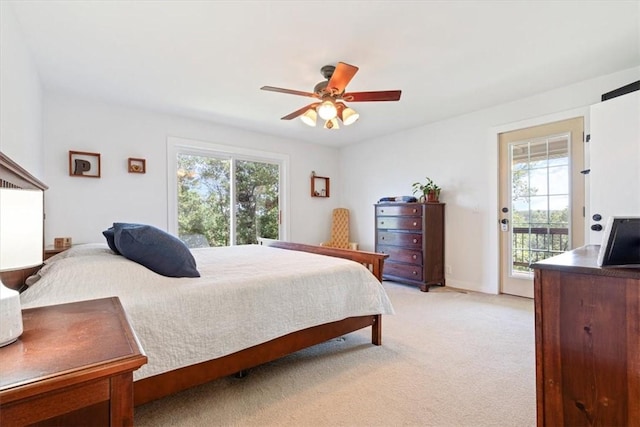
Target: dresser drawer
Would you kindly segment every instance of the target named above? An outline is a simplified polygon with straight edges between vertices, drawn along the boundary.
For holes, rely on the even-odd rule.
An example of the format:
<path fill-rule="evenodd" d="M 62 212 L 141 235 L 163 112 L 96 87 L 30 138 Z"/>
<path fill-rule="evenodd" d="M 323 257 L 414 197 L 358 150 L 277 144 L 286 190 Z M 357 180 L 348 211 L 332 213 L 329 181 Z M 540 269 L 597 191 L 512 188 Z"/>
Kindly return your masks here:
<path fill-rule="evenodd" d="M 411 280 L 422 281 L 423 279 L 423 270 L 421 266 L 388 262 L 390 263 L 385 263 L 384 270 L 384 275 L 395 276 Z"/>
<path fill-rule="evenodd" d="M 422 212 L 422 207 L 419 205 L 415 205 L 410 204 L 406 205 L 396 205 L 386 206 L 382 205 L 376 206 L 376 215 L 393 215 L 416 216 L 421 216 Z"/>
<path fill-rule="evenodd" d="M 408 263 L 422 266 L 422 252 L 417 250 L 412 250 L 406 249 L 399 247 L 379 245 L 375 252 L 386 254 L 389 255 L 388 261 Z"/>
<path fill-rule="evenodd" d="M 423 237 L 422 234 L 412 233 L 407 233 L 383 231 L 377 231 L 377 241 L 378 245 L 388 245 L 403 246 L 409 249 L 422 249 L 422 241 Z"/>
<path fill-rule="evenodd" d="M 377 225 L 378 229 L 396 229 L 409 230 L 422 231 L 422 219 L 419 217 L 377 217 Z"/>

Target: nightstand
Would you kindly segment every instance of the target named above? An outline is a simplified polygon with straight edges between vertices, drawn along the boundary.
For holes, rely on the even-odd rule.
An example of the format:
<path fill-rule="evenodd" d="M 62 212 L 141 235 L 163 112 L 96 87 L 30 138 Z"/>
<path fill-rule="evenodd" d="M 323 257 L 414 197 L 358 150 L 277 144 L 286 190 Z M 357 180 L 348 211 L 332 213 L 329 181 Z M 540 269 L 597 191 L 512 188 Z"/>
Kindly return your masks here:
<path fill-rule="evenodd" d="M 55 255 L 71 248 L 71 246 L 61 247 L 56 247 L 52 245 L 48 246 L 46 246 L 44 250 L 44 254 L 43 259 L 45 260 Z"/>
<path fill-rule="evenodd" d="M 94 425 L 133 426 L 133 372 L 148 362 L 131 328 L 118 297 L 101 299 L 27 309 L 23 310 L 24 332 L 17 342 L 0 348 L 0 425 L 24 425 L 46 421 L 46 425 Z"/>

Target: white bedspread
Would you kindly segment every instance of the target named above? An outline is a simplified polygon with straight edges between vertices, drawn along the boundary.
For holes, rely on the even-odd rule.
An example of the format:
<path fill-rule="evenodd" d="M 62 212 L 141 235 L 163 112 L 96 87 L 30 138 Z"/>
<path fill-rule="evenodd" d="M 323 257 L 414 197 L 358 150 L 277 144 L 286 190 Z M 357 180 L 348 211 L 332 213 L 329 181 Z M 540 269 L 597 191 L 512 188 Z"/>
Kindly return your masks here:
<path fill-rule="evenodd" d="M 49 260 L 40 272 L 41 278 L 20 296 L 24 308 L 114 296 L 118 296 L 149 360 L 147 364 L 133 374 L 135 380 L 226 355 L 295 331 L 348 317 L 375 314 L 393 314 L 393 308 L 382 286 L 365 267 L 352 261 L 307 253 L 255 245 L 199 249 L 192 249 L 202 278 L 170 278 L 159 275 L 121 256 L 113 254 L 106 245 L 92 244 L 74 247 Z"/>

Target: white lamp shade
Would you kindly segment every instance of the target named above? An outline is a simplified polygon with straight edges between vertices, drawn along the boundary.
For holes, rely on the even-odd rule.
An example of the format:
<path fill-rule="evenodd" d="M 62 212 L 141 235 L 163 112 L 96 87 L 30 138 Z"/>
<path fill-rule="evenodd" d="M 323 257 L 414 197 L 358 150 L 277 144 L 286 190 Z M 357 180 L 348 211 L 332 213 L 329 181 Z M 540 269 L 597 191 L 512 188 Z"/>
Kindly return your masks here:
<path fill-rule="evenodd" d="M 344 124 L 348 126 L 358 120 L 360 114 L 351 108 L 347 107 L 342 113 L 342 119 Z"/>
<path fill-rule="evenodd" d="M 333 102 L 326 100 L 320 104 L 317 108 L 317 112 L 320 117 L 324 120 L 330 120 L 336 117 L 337 113 L 337 109 Z"/>
<path fill-rule="evenodd" d="M 14 270 L 42 264 L 43 250 L 43 192 L 39 190 L 31 190 L 7 188 L 0 188 L 0 271 Z M 8 288 L 0 280 L 0 347 L 14 342 L 22 334 L 23 328 L 19 292 Z"/>
<path fill-rule="evenodd" d="M 14 270 L 42 264 L 43 248 L 43 193 L 39 190 L 30 190 L 7 188 L 0 188 L 0 271 Z M 0 280 L 0 347 L 14 342 L 23 333 L 23 327 L 19 292 L 5 287 Z"/>
<path fill-rule="evenodd" d="M 43 246 L 43 192 L 39 190 L 32 190 L 0 188 L 0 271 L 14 270 L 42 264 Z"/>
<path fill-rule="evenodd" d="M 317 117 L 317 113 L 314 109 L 310 108 L 301 116 L 301 120 L 306 124 L 312 127 L 316 126 Z"/>

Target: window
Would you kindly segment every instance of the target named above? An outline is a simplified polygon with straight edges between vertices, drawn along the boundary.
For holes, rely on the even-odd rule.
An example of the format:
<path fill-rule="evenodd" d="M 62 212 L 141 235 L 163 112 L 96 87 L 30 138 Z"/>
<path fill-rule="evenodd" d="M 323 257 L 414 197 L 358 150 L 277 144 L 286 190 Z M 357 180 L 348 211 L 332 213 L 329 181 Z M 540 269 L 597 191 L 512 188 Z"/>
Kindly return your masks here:
<path fill-rule="evenodd" d="M 529 264 L 542 260 L 569 250 L 570 244 L 570 173 L 569 153 L 570 135 L 566 134 L 534 140 L 510 143 L 511 172 L 512 240 L 512 274 L 519 272 L 532 274 Z"/>
<path fill-rule="evenodd" d="M 169 170 L 169 231 L 178 236 L 190 247 L 225 246 L 257 243 L 258 238 L 285 239 L 286 229 L 281 220 L 285 204 L 284 191 L 288 166 L 288 157 L 284 155 L 237 148 L 175 138 L 169 138 L 168 146 Z"/>

